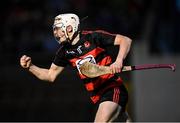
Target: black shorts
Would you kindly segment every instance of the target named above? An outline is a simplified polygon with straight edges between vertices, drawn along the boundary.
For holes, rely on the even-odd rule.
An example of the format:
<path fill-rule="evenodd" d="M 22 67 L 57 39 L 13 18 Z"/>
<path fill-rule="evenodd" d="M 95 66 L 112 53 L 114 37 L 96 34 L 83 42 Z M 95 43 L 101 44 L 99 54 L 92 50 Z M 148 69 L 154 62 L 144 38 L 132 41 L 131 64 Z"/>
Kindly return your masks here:
<path fill-rule="evenodd" d="M 123 84 L 117 87 L 112 88 L 105 91 L 101 96 L 100 101 L 99 99 L 99 104 L 105 101 L 110 101 L 114 102 L 118 104 L 119 104 L 124 110 L 128 101 L 128 93 L 126 88 Z"/>

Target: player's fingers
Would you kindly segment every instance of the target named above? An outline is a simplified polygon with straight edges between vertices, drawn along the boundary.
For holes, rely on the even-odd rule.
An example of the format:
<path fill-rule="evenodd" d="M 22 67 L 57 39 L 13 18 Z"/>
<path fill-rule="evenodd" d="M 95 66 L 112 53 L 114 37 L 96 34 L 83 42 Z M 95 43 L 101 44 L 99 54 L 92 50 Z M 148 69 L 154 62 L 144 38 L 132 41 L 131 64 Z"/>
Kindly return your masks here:
<path fill-rule="evenodd" d="M 28 56 L 24 55 L 20 58 L 23 60 L 27 58 L 26 57 Z"/>
<path fill-rule="evenodd" d="M 23 55 L 20 59 L 20 62 L 23 61 L 24 57 Z"/>
<path fill-rule="evenodd" d="M 115 73 L 118 73 L 119 71 L 118 67 L 115 67 Z"/>
<path fill-rule="evenodd" d="M 116 72 L 119 73 L 121 72 L 121 67 L 119 65 L 116 69 Z"/>
<path fill-rule="evenodd" d="M 20 65 L 24 68 L 28 68 L 30 66 L 31 62 L 31 57 L 29 57 L 25 55 L 23 55 L 20 59 Z"/>
<path fill-rule="evenodd" d="M 115 64 L 114 67 L 115 73 L 120 73 L 121 71 L 121 66 Z"/>
<path fill-rule="evenodd" d="M 22 57 L 20 60 L 20 64 L 25 64 L 26 62 Z"/>
<path fill-rule="evenodd" d="M 111 65 L 110 68 L 112 72 L 112 73 L 116 73 L 116 71 L 114 65 Z"/>
<path fill-rule="evenodd" d="M 21 60 L 20 58 L 20 64 L 26 64 L 27 61 L 26 60 L 22 58 Z"/>
<path fill-rule="evenodd" d="M 27 62 L 25 60 L 27 56 L 25 55 L 23 55 L 20 59 L 20 63 L 23 62 Z"/>
<path fill-rule="evenodd" d="M 23 61 L 20 62 L 21 65 L 25 65 L 27 63 Z"/>
<path fill-rule="evenodd" d="M 117 73 L 117 69 L 115 65 L 116 64 L 111 64 L 111 66 L 110 66 L 112 69 L 113 73 Z"/>
<path fill-rule="evenodd" d="M 22 60 L 21 58 L 20 63 L 26 63 L 26 62 L 23 58 Z"/>
<path fill-rule="evenodd" d="M 30 57 L 26 57 L 25 60 L 26 61 L 28 61 L 32 59 Z"/>
<path fill-rule="evenodd" d="M 26 67 L 28 68 L 31 64 L 31 60 L 27 61 Z"/>
<path fill-rule="evenodd" d="M 26 63 L 20 63 L 21 67 L 24 67 L 22 68 L 26 67 Z"/>
<path fill-rule="evenodd" d="M 113 68 L 115 69 L 115 73 L 118 73 L 119 72 L 119 68 L 116 66 Z"/>
<path fill-rule="evenodd" d="M 26 62 L 21 62 L 20 65 L 24 68 L 26 68 L 27 64 Z"/>

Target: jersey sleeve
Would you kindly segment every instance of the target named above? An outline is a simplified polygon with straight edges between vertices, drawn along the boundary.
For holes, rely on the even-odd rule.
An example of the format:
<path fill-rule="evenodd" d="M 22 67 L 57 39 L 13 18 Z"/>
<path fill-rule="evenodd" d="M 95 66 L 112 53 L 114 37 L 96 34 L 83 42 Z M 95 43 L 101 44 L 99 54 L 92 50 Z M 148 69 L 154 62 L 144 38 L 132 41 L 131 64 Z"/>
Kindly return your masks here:
<path fill-rule="evenodd" d="M 65 51 L 62 49 L 58 49 L 58 51 L 57 51 L 53 61 L 54 64 L 58 66 L 66 67 L 69 63 L 67 59 L 65 57 Z"/>
<path fill-rule="evenodd" d="M 97 44 L 103 47 L 105 46 L 109 46 L 114 45 L 114 41 L 115 41 L 116 34 L 112 34 L 108 32 L 99 30 L 100 31 L 95 31 L 94 34 L 94 38 Z"/>

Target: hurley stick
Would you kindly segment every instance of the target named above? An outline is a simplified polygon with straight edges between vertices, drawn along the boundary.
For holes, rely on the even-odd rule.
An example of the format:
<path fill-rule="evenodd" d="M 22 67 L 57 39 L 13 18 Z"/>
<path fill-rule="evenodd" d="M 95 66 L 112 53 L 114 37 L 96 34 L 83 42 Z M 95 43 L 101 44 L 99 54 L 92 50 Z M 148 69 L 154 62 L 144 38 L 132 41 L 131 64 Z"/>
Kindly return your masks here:
<path fill-rule="evenodd" d="M 90 78 L 92 78 L 107 74 L 113 74 L 113 73 L 109 66 L 100 66 L 96 64 L 91 63 L 87 61 L 83 63 L 80 67 L 80 69 L 81 73 Z M 175 71 L 175 64 L 147 64 L 143 65 L 129 66 L 123 66 L 122 71 L 122 72 L 136 70 L 152 69 L 163 68 L 169 68 L 173 71 Z"/>

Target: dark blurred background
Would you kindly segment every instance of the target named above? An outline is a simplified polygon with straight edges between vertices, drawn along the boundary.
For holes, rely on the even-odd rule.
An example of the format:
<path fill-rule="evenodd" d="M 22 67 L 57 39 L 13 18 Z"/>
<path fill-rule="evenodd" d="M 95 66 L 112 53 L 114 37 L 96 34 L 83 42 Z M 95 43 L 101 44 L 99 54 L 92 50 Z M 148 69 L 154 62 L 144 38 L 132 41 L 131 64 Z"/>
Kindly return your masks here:
<path fill-rule="evenodd" d="M 89 101 L 88 94 L 84 88 L 82 83 L 76 75 L 75 71 L 68 66 L 58 78 L 54 84 L 50 84 L 39 80 L 28 72 L 22 69 L 19 64 L 19 58 L 24 54 L 31 56 L 34 64 L 39 66 L 48 68 L 53 60 L 58 44 L 54 39 L 52 32 L 52 25 L 55 16 L 62 13 L 76 13 L 80 18 L 89 17 L 81 23 L 81 28 L 89 30 L 102 29 L 114 33 L 118 33 L 130 37 L 133 41 L 131 50 L 124 64 L 129 64 L 162 63 L 175 63 L 178 70 L 174 73 L 164 70 L 141 71 L 121 74 L 128 89 L 130 97 L 128 106 L 128 110 L 133 121 L 180 121 L 180 109 L 179 82 L 178 71 L 180 60 L 180 0 L 103 0 L 45 0 L 41 1 L 35 0 L 7 0 L 0 4 L 0 57 L 1 55 L 0 65 L 0 121 L 93 121 L 96 109 Z M 112 54 L 115 51 L 111 50 Z"/>

